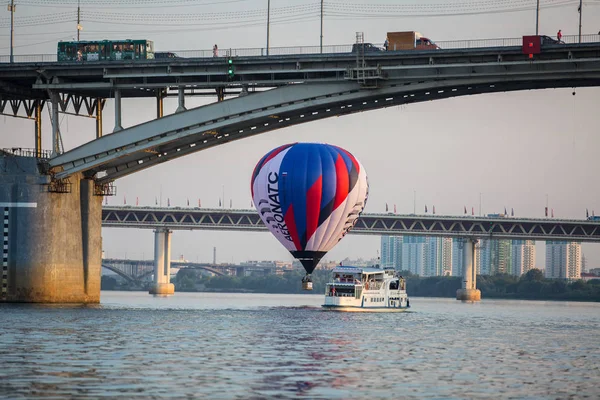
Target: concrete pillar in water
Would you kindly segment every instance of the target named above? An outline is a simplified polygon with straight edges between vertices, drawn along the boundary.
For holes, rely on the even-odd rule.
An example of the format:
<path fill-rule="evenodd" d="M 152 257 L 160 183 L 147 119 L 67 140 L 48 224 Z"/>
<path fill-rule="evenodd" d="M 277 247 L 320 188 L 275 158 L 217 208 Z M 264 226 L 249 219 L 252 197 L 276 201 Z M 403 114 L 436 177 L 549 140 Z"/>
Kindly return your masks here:
<path fill-rule="evenodd" d="M 70 185 L 61 186 L 58 190 L 51 191 L 49 176 L 40 173 L 39 159 L 32 157 L 20 157 L 2 153 L 0 157 L 0 210 L 3 217 L 3 239 L 2 286 L 0 290 L 0 302 L 59 303 L 99 303 L 100 297 L 102 241 L 101 230 L 102 196 L 94 196 L 94 182 L 78 174 L 70 176 Z"/>
<path fill-rule="evenodd" d="M 171 236 L 172 231 L 167 228 L 157 228 L 155 231 L 154 271 L 154 282 L 149 292 L 150 294 L 167 295 L 174 294 L 174 285 L 170 281 Z"/>
<path fill-rule="evenodd" d="M 476 289 L 476 268 L 475 245 L 478 240 L 469 238 L 464 241 L 464 245 L 463 249 L 464 253 L 464 263 L 462 288 L 457 290 L 457 294 L 456 296 L 457 300 L 477 301 L 481 300 L 481 294 L 480 290 Z"/>

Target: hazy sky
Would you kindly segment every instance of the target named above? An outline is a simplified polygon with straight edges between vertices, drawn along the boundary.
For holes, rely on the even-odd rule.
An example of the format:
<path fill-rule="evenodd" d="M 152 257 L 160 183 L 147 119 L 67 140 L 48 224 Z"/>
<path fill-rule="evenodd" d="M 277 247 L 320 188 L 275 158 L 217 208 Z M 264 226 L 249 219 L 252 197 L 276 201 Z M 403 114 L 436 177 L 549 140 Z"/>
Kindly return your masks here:
<path fill-rule="evenodd" d="M 556 89 L 477 95 L 389 108 L 319 121 L 275 131 L 210 149 L 152 168 L 116 181 L 118 196 L 109 199 L 110 205 L 122 205 L 125 196 L 128 204 L 152 205 L 161 194 L 163 206 L 169 197 L 172 206 L 195 205 L 200 197 L 203 207 L 217 207 L 224 188 L 227 207 L 232 199 L 234 208 L 250 208 L 250 176 L 257 161 L 272 148 L 288 142 L 301 141 L 327 142 L 346 148 L 358 158 L 367 170 L 370 184 L 369 201 L 364 212 L 384 212 L 386 202 L 400 213 L 412 213 L 414 190 L 417 198 L 417 212 L 434 205 L 438 214 L 461 215 L 464 206 L 478 210 L 481 192 L 483 213 L 502 212 L 513 207 L 516 216 L 543 217 L 546 197 L 557 218 L 584 218 L 586 208 L 600 214 L 599 156 L 600 140 L 600 88 L 574 89 Z M 210 49 L 216 42 L 222 48 L 265 47 L 267 0 L 97 0 L 82 0 L 82 40 L 121 38 L 146 38 L 154 41 L 156 50 Z M 353 43 L 356 31 L 364 31 L 365 41 L 383 42 L 387 31 L 417 30 L 435 41 L 511 37 L 535 33 L 535 0 L 482 1 L 470 12 L 478 10 L 484 14 L 447 16 L 449 12 L 468 14 L 466 3 L 449 0 L 409 2 L 374 0 L 326 2 L 324 45 Z M 291 256 L 271 234 L 203 231 L 174 231 L 172 243 L 173 259 L 182 256 L 193 261 L 211 261 L 213 245 L 217 247 L 217 262 L 272 259 L 291 260 Z M 16 0 L 15 54 L 55 54 L 57 41 L 74 37 L 76 1 Z M 271 46 L 319 45 L 318 1 L 271 0 Z M 103 229 L 104 250 L 109 258 L 152 258 L 154 241 L 152 230 Z M 554 36 L 560 28 L 564 35 L 578 34 L 578 0 L 556 8 L 557 0 L 541 0 L 540 33 Z M 34 122 L 3 116 L 0 120 L 0 147 L 33 147 Z M 326 258 L 336 260 L 348 257 L 374 258 L 379 248 L 379 236 L 348 235 Z M 94 138 L 94 119 L 63 115 L 60 125 L 67 150 Z M 155 100 L 127 100 L 123 101 L 123 127 L 127 127 L 155 118 Z M 600 29 L 600 0 L 584 1 L 583 34 L 597 34 Z M 5 6 L 0 7 L 0 55 L 9 54 L 8 13 Z M 590 267 L 600 267 L 600 245 L 582 245 Z M 110 133 L 114 125 L 113 101 L 108 100 L 104 114 L 104 131 Z M 340 15 L 338 9 L 358 10 L 361 5 L 371 6 L 368 17 Z M 405 11 L 387 15 L 380 12 L 382 4 L 408 5 Z M 50 148 L 51 127 L 47 119 L 44 128 L 44 148 Z M 175 112 L 177 98 L 165 100 L 165 114 Z M 188 108 L 217 100 L 187 98 Z M 544 266 L 544 244 L 537 245 L 537 265 Z M 165 19 L 150 23 L 148 14 L 162 14 Z M 33 25 L 19 25 L 19 18 L 24 18 Z M 416 13 L 415 5 L 431 6 Z M 105 22 L 89 22 L 95 16 Z M 237 14 L 214 14 L 233 11 Z M 197 14 L 198 21 L 189 20 Z"/>

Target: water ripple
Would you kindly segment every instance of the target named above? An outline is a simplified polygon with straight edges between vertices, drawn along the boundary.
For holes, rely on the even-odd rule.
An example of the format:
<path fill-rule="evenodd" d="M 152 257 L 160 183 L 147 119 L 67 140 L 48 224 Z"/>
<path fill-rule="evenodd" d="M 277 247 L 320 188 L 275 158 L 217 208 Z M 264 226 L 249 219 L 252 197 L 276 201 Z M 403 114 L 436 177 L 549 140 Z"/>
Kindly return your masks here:
<path fill-rule="evenodd" d="M 321 296 L 225 294 L 178 294 L 168 298 L 155 298 L 143 293 L 122 293 L 102 292 L 102 305 L 85 307 L 24 305 L 1 305 L 0 397 L 45 399 L 121 397 L 134 398 L 289 399 L 430 398 L 439 399 L 490 398 L 547 399 L 600 398 L 600 352 L 596 349 L 600 336 L 600 304 L 484 300 L 478 304 L 465 304 L 447 299 L 411 299 L 412 312 L 393 314 L 334 313 L 320 311 Z"/>

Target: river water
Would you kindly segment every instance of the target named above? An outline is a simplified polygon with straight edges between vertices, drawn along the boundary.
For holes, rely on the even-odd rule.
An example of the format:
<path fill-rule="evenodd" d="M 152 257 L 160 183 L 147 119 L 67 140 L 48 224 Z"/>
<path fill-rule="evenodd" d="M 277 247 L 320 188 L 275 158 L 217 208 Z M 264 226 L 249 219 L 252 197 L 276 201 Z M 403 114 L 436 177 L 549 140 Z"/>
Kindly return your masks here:
<path fill-rule="evenodd" d="M 452 299 L 411 298 L 411 311 L 403 313 L 339 313 L 320 310 L 323 296 L 207 293 L 178 293 L 170 297 L 156 297 L 140 292 L 103 292 L 99 306 L 0 305 L 0 398 L 120 398 L 295 399 L 433 398 L 440 399 L 511 398 L 525 399 L 600 398 L 600 304 L 591 303 L 485 300 L 478 303 L 462 303 Z"/>

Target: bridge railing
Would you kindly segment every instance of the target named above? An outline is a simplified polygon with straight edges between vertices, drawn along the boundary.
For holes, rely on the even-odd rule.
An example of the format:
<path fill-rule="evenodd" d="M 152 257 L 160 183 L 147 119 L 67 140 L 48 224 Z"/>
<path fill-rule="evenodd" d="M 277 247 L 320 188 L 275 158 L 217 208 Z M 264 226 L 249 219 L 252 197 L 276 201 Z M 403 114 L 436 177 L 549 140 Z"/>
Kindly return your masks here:
<path fill-rule="evenodd" d="M 0 149 L 0 152 L 7 154 L 10 154 L 16 156 L 29 157 L 33 157 L 45 159 L 49 159 L 51 156 L 51 150 L 39 150 L 28 148 L 23 148 L 17 147 L 19 148 L 4 148 Z"/>
<path fill-rule="evenodd" d="M 518 38 L 507 38 L 485 39 L 438 41 L 434 42 L 442 49 L 470 49 L 494 47 L 522 46 L 522 37 Z M 268 56 L 320 54 L 321 50 L 319 46 L 295 46 L 291 47 L 273 47 L 269 49 Z M 266 48 L 258 48 L 221 48 L 218 52 L 218 57 L 236 57 L 267 56 L 267 52 Z M 29 55 L 14 55 L 14 63 L 51 62 L 57 62 L 57 54 L 31 54 Z M 179 57 L 186 58 L 214 58 L 212 49 L 209 50 L 176 50 L 167 52 L 174 53 Z M 331 45 L 323 46 L 322 54 L 335 54 L 350 53 L 352 50 L 352 44 L 346 44 L 342 45 Z M 595 43 L 600 42 L 600 34 L 587 34 L 581 36 L 581 43 Z M 579 43 L 579 35 L 566 35 L 562 37 L 563 44 L 575 44 Z M 0 55 L 0 63 L 10 63 L 10 55 Z M 146 62 L 146 60 L 129 60 L 126 62 Z M 383 49 L 383 43 L 372 43 L 382 49 Z"/>

